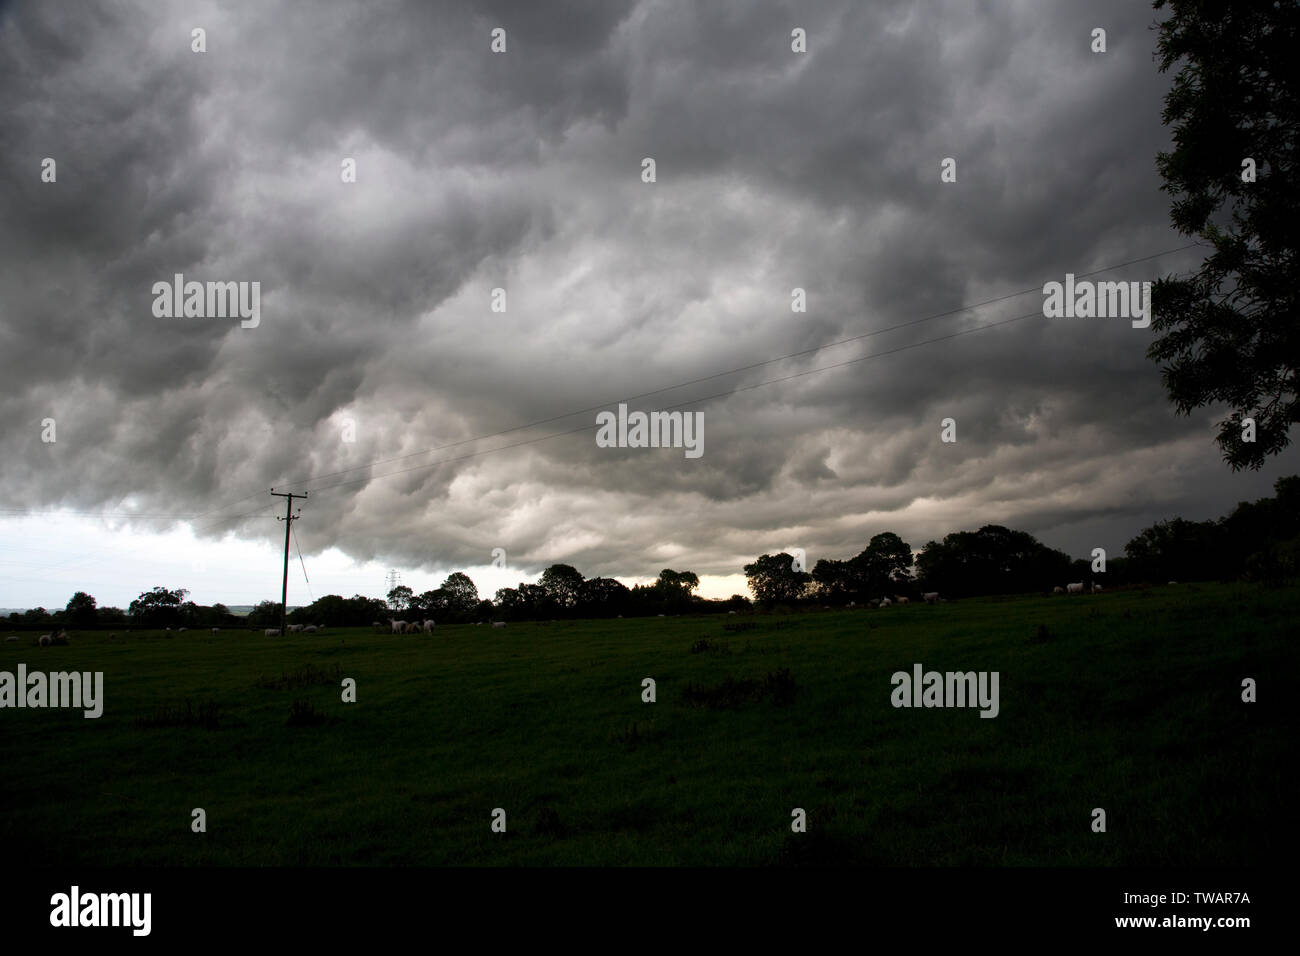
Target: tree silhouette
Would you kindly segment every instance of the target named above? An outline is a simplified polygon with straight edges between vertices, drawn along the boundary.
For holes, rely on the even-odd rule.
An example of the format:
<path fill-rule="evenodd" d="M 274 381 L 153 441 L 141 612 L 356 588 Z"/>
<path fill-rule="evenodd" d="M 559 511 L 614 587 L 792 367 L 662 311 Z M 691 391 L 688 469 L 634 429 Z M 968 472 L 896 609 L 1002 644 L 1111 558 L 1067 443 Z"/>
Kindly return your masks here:
<path fill-rule="evenodd" d="M 1173 129 L 1174 150 L 1157 155 L 1163 190 L 1172 196 L 1171 220 L 1180 233 L 1202 237 L 1214 250 L 1192 277 L 1159 279 L 1152 288 L 1152 332 L 1164 333 L 1151 344 L 1147 356 L 1161 364 L 1166 391 L 1180 414 L 1219 401 L 1234 409 L 1220 424 L 1217 442 L 1232 470 L 1257 469 L 1289 444 L 1289 429 L 1300 417 L 1296 375 L 1300 360 L 1300 312 L 1297 308 L 1297 234 L 1300 212 L 1296 133 L 1300 117 L 1300 73 L 1292 64 L 1300 37 L 1300 3 L 1242 3 L 1229 0 L 1155 0 L 1155 9 L 1169 7 L 1173 14 L 1159 26 L 1158 55 L 1161 73 L 1180 63 L 1161 116 Z"/>

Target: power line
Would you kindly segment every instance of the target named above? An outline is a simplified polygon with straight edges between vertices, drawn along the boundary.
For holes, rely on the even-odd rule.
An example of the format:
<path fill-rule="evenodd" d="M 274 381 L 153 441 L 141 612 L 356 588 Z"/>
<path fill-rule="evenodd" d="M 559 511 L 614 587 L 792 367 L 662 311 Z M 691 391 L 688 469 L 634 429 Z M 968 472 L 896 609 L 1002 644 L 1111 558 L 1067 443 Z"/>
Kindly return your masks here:
<path fill-rule="evenodd" d="M 299 543 L 295 532 L 293 532 L 293 543 L 299 557 L 305 581 L 312 603 L 315 603 L 314 593 L 310 587 L 310 583 L 308 578 Z"/>
<path fill-rule="evenodd" d="M 469 438 L 396 457 L 380 459 L 338 471 L 289 482 L 295 486 L 343 475 L 379 465 L 397 462 L 547 424 L 577 415 L 601 410 L 622 402 L 630 402 L 723 377 L 859 341 L 875 336 L 955 315 L 1031 293 L 1041 293 L 1042 287 L 1036 286 L 938 313 L 933 314 L 787 354 L 641 393 L 616 399 L 487 434 Z M 1075 274 L 1077 279 L 1099 274 L 1190 249 L 1203 243 L 1193 242 L 1179 247 L 1113 264 L 1085 273 Z"/>
<path fill-rule="evenodd" d="M 289 482 L 290 486 L 299 486 L 482 441 L 607 408 L 612 405 L 639 400 L 689 386 L 736 374 L 958 314 L 1035 292 L 1041 292 L 1041 285 L 1028 288 L 816 346 L 633 395 L 623 397 L 535 421 L 390 458 L 375 459 L 365 464 Z M 880 355 L 886 355 L 1028 317 L 1039 313 L 1030 313 L 1016 319 L 981 326 L 896 349 L 759 383 L 665 407 L 674 408 L 788 380 L 803 375 L 842 367 Z M 317 487 L 318 491 L 416 471 L 497 451 L 526 445 L 588 430 L 593 424 L 410 468 Z M 1199 240 L 1178 247 L 1112 264 L 1084 273 L 1077 273 L 1075 278 L 1084 278 L 1169 255 L 1203 245 Z M 139 515 L 152 520 L 198 518 L 222 511 L 265 493 L 258 491 L 231 502 L 193 515 Z M 106 513 L 80 512 L 63 512 L 80 516 L 107 517 Z M 212 523 L 235 519 L 246 515 L 217 516 Z M 0 509 L 0 516 L 20 516 L 22 512 Z M 120 517 L 138 517 L 125 512 Z"/>
<path fill-rule="evenodd" d="M 886 356 L 980 331 L 1005 325 L 1043 314 L 1040 309 L 1019 316 L 971 328 L 845 361 L 798 372 L 785 376 L 663 406 L 665 410 L 703 402 L 825 371 L 843 367 Z M 313 488 L 316 492 L 422 470 L 511 448 L 520 447 L 560 437 L 581 433 L 599 427 L 596 423 L 588 423 L 578 427 L 434 462 L 358 479 L 353 479 Z"/>

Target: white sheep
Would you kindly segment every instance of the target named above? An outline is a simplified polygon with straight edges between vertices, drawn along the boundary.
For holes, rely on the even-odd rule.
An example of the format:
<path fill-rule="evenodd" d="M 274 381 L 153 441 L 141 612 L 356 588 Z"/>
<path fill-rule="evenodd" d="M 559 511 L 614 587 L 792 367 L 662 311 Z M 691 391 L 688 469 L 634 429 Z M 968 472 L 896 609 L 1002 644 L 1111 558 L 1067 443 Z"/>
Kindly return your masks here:
<path fill-rule="evenodd" d="M 927 592 L 922 595 L 923 600 L 928 604 L 934 605 L 938 603 L 939 599 L 939 592 Z"/>
<path fill-rule="evenodd" d="M 422 625 L 424 633 L 432 634 L 436 623 L 431 619 L 426 619 Z"/>
<path fill-rule="evenodd" d="M 909 598 L 905 596 L 900 596 L 896 597 L 896 604 L 904 605 L 909 603 Z"/>
<path fill-rule="evenodd" d="M 279 636 L 280 632 L 278 628 L 266 628 L 264 631 L 264 636 L 270 637 L 271 636 Z"/>
<path fill-rule="evenodd" d="M 179 634 L 181 632 L 185 632 L 189 629 L 185 627 L 181 627 L 177 629 Z"/>
<path fill-rule="evenodd" d="M 220 630 L 220 628 L 216 627 L 212 627 L 211 630 L 211 634 L 215 637 Z"/>
<path fill-rule="evenodd" d="M 1092 589 L 1093 593 L 1099 592 L 1103 590 L 1103 587 L 1099 584 L 1093 582 Z"/>
<path fill-rule="evenodd" d="M 1083 582 L 1076 582 L 1067 584 L 1067 591 L 1071 594 L 1083 593 Z"/>
<path fill-rule="evenodd" d="M 39 642 L 40 646 L 50 646 L 53 638 L 53 634 L 46 634 L 39 637 Z"/>
<path fill-rule="evenodd" d="M 892 602 L 891 602 L 889 598 L 885 597 L 880 600 L 879 608 L 880 607 L 882 608 L 890 606 Z"/>
<path fill-rule="evenodd" d="M 19 640 L 18 636 L 15 635 L 6 637 L 5 642 L 16 642 Z"/>
<path fill-rule="evenodd" d="M 301 633 L 305 630 L 305 625 L 297 624 L 287 625 L 287 633 Z"/>
<path fill-rule="evenodd" d="M 506 626 L 506 622 L 500 621 L 495 621 L 491 623 L 493 628 L 503 628 Z"/>
<path fill-rule="evenodd" d="M 1177 585 L 1178 583 L 1177 581 L 1173 580 L 1172 580 L 1168 582 L 1168 585 Z"/>
<path fill-rule="evenodd" d="M 400 634 L 405 632 L 405 624 L 406 622 L 398 620 L 390 620 L 391 630 L 392 634 Z"/>
<path fill-rule="evenodd" d="M 318 627 L 314 625 L 308 625 L 303 628 L 304 633 L 317 633 Z"/>
<path fill-rule="evenodd" d="M 1053 595 L 1065 594 L 1065 589 L 1060 586 L 1055 586 L 1052 591 Z"/>

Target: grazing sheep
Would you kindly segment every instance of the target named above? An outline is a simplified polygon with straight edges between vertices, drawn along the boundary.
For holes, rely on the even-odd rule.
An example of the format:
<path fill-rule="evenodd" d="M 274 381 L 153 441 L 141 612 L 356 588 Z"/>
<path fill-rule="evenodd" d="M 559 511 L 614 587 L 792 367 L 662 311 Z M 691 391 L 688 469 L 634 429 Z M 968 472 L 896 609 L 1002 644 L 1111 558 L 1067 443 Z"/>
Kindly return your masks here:
<path fill-rule="evenodd" d="M 1067 591 L 1071 594 L 1083 593 L 1083 582 L 1076 582 L 1067 584 Z"/>
<path fill-rule="evenodd" d="M 905 596 L 896 596 L 896 602 L 900 605 L 904 605 L 909 603 L 909 598 Z"/>
<path fill-rule="evenodd" d="M 53 636 L 52 634 L 45 634 L 40 637 L 38 642 L 40 646 L 48 646 L 51 644 Z"/>
<path fill-rule="evenodd" d="M 922 595 L 923 600 L 928 604 L 934 605 L 938 603 L 939 599 L 939 592 L 927 592 Z"/>
<path fill-rule="evenodd" d="M 305 629 L 305 625 L 297 624 L 287 625 L 287 633 L 302 633 Z"/>
<path fill-rule="evenodd" d="M 177 629 L 179 634 L 181 632 L 185 632 L 189 629 L 185 627 L 181 627 Z"/>
<path fill-rule="evenodd" d="M 506 622 L 500 621 L 495 621 L 491 623 L 493 628 L 502 628 L 506 626 Z"/>
<path fill-rule="evenodd" d="M 879 608 L 882 608 L 890 606 L 892 602 L 886 597 L 880 600 Z"/>
<path fill-rule="evenodd" d="M 1168 582 L 1168 585 L 1177 585 L 1178 583 L 1177 581 L 1173 580 L 1172 580 Z"/>
<path fill-rule="evenodd" d="M 727 611 L 728 615 L 735 615 L 737 611 L 731 610 Z"/>
<path fill-rule="evenodd" d="M 20 639 L 16 635 L 14 636 L 10 636 L 6 637 L 5 642 L 16 642 Z"/>
<path fill-rule="evenodd" d="M 211 633 L 214 637 L 220 630 L 220 628 L 216 627 L 212 627 L 211 629 Z"/>
<path fill-rule="evenodd" d="M 278 628 L 266 628 L 264 631 L 264 636 L 270 637 L 271 636 L 280 636 L 280 632 Z"/>
<path fill-rule="evenodd" d="M 422 625 L 424 633 L 432 634 L 436 623 L 431 619 L 426 619 Z"/>
<path fill-rule="evenodd" d="M 1065 589 L 1060 586 L 1055 586 L 1052 591 L 1053 595 L 1065 594 Z"/>
<path fill-rule="evenodd" d="M 317 633 L 318 627 L 314 625 L 308 625 L 303 628 L 304 633 Z"/>
<path fill-rule="evenodd" d="M 1092 588 L 1093 593 L 1099 592 L 1103 590 L 1102 585 L 1095 583 L 1093 583 Z"/>
<path fill-rule="evenodd" d="M 856 605 L 856 603 L 852 601 L 847 605 L 850 608 L 854 608 Z"/>

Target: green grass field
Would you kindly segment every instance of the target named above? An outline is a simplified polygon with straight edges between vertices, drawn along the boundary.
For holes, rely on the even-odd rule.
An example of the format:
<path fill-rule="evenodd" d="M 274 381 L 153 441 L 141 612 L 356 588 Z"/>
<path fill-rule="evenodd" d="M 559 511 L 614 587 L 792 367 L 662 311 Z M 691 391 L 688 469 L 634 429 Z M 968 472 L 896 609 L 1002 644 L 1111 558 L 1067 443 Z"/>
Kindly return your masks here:
<path fill-rule="evenodd" d="M 1300 592 L 1225 585 L 1184 585 L 1076 597 L 992 599 L 841 612 L 437 628 L 434 636 L 394 636 L 351 630 L 282 639 L 244 633 L 76 634 L 68 647 L 39 648 L 31 635 L 0 645 L 0 669 L 104 671 L 104 716 L 93 721 L 71 710 L 0 710 L 0 835 L 7 859 L 28 864 L 163 865 L 1225 865 L 1273 862 L 1283 853 L 1274 832 L 1290 811 L 1294 774 L 1280 702 L 1295 671 Z M 977 709 L 895 709 L 889 676 L 917 662 L 929 669 L 1000 672 L 1000 715 L 981 720 Z M 725 679 L 760 681 L 784 667 L 794 678 L 795 696 L 720 693 Z M 289 725 L 294 701 L 306 699 L 325 720 Z M 1241 702 L 1242 678 L 1258 679 L 1260 703 Z M 341 703 L 341 678 L 357 680 L 357 703 Z M 206 809 L 207 833 L 191 833 L 191 809 Z M 808 832 L 790 832 L 794 807 L 807 810 Z M 657 681 L 657 703 L 640 700 L 645 676 Z M 1090 829 L 1095 806 L 1107 810 L 1107 833 Z M 711 693 L 725 708 L 688 702 L 687 684 L 707 701 Z M 504 835 L 489 829 L 497 806 L 508 813 Z M 1033 641 L 1041 623 L 1052 636 Z"/>

